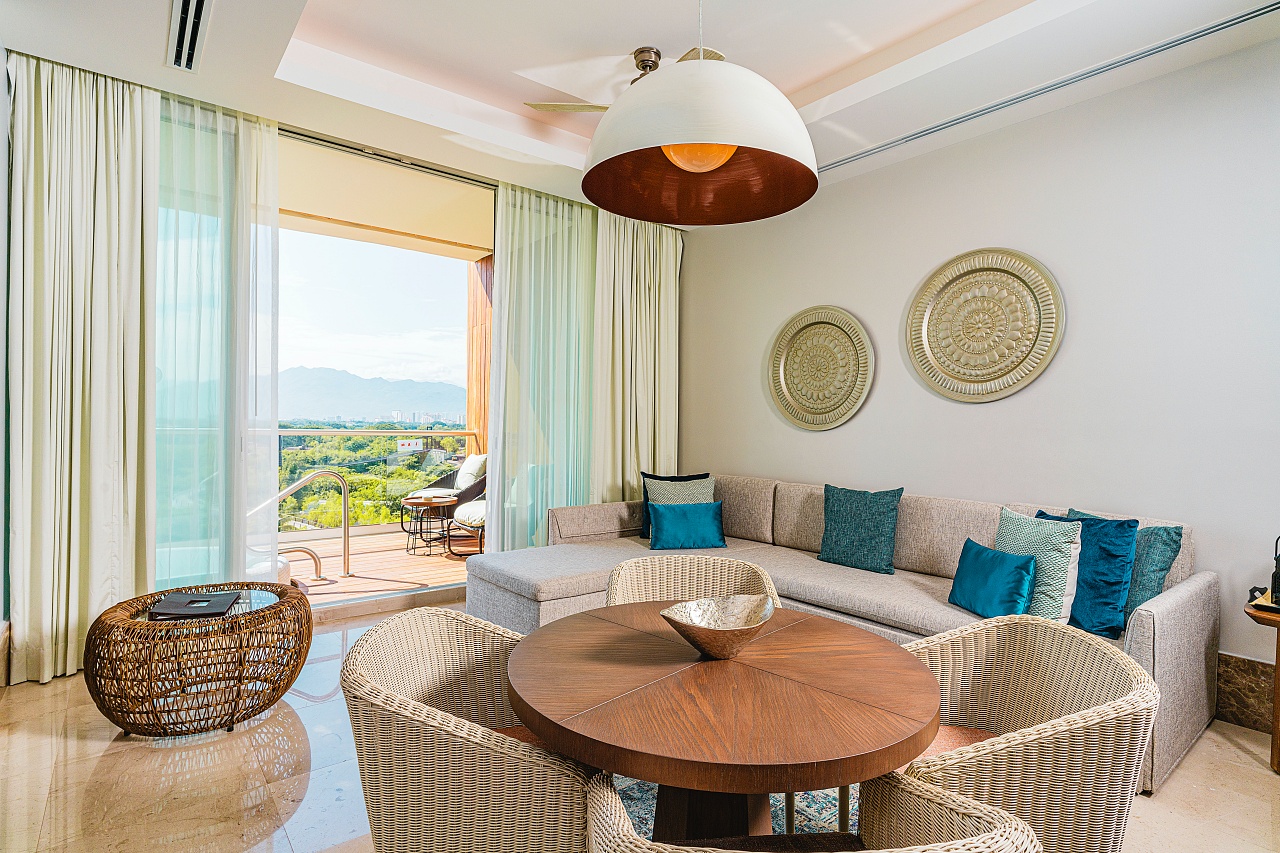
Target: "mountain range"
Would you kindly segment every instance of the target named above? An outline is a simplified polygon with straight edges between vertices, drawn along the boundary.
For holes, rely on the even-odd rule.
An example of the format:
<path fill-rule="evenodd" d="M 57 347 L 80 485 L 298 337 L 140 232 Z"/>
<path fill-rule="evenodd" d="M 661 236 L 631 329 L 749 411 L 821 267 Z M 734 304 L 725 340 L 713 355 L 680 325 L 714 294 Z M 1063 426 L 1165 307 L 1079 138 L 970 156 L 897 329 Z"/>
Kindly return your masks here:
<path fill-rule="evenodd" d="M 402 419 L 408 419 L 413 412 L 452 416 L 458 421 L 465 420 L 466 402 L 466 389 L 450 383 L 408 380 L 393 381 L 382 378 L 366 378 L 344 371 L 327 368 L 293 367 L 280 372 L 278 379 L 278 405 L 280 420 L 308 419 L 323 420 L 340 418 L 372 421 L 390 419 L 393 411 L 404 412 Z"/>

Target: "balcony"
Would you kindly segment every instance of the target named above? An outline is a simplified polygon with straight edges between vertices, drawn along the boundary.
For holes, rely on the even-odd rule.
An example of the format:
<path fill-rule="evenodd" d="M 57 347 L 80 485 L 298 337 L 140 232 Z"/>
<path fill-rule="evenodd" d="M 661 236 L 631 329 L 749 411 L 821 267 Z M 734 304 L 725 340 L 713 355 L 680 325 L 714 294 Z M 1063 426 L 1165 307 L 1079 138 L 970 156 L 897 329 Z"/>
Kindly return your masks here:
<path fill-rule="evenodd" d="M 460 556 L 449 554 L 441 544 L 427 553 L 407 551 L 407 536 L 400 526 L 402 498 L 454 471 L 465 457 L 465 448 L 477 435 L 469 430 L 284 429 L 280 431 L 280 483 L 283 490 L 313 472 L 324 470 L 338 473 L 347 481 L 350 528 L 349 576 L 343 575 L 342 484 L 335 478 L 316 479 L 280 501 L 279 548 L 289 560 L 292 580 L 317 607 L 394 595 L 431 593 L 466 583 L 465 556 L 477 551 L 474 538 L 457 539 L 455 546 Z M 320 560 L 322 579 L 317 579 L 314 560 L 300 548 L 312 550 Z"/>

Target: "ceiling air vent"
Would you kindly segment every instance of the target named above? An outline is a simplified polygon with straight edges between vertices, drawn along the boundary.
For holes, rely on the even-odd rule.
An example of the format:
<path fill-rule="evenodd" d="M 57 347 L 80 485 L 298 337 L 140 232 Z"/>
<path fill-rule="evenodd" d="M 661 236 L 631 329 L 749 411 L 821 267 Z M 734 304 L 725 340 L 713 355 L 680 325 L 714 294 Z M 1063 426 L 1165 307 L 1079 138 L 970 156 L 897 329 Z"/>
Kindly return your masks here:
<path fill-rule="evenodd" d="M 198 70 L 205 39 L 205 32 L 213 0 L 173 0 L 172 7 L 167 59 L 168 64 L 175 68 L 194 73 Z"/>

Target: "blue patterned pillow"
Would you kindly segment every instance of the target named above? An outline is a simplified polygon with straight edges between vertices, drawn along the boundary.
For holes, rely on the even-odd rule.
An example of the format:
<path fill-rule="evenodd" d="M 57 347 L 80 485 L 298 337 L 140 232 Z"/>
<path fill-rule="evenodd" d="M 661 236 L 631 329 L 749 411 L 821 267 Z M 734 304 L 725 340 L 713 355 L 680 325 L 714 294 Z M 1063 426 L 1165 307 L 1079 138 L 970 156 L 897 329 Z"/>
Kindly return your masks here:
<path fill-rule="evenodd" d="M 819 560 L 885 574 L 894 574 L 893 558 L 895 549 L 898 508 L 903 489 L 874 492 L 844 489 L 827 484 L 824 489 L 824 530 Z"/>

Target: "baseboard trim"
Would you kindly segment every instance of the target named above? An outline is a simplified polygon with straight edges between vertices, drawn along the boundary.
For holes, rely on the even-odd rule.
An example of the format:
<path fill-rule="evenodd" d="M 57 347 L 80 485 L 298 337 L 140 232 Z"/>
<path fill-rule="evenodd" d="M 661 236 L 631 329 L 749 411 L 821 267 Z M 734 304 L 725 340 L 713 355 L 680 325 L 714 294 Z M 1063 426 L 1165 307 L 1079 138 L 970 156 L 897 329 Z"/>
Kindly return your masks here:
<path fill-rule="evenodd" d="M 1258 731 L 1272 733 L 1274 690 L 1275 665 L 1223 653 L 1219 656 L 1216 719 Z"/>
<path fill-rule="evenodd" d="M 11 635 L 10 624 L 7 620 L 0 623 L 0 688 L 9 685 L 9 677 L 10 639 Z"/>
<path fill-rule="evenodd" d="M 402 611 L 427 606 L 440 606 L 464 602 L 466 597 L 466 586 L 464 582 L 413 593 L 398 593 L 320 606 L 312 608 L 313 623 L 322 624 L 357 617 Z"/>

